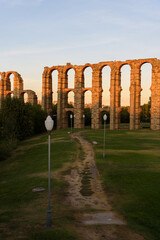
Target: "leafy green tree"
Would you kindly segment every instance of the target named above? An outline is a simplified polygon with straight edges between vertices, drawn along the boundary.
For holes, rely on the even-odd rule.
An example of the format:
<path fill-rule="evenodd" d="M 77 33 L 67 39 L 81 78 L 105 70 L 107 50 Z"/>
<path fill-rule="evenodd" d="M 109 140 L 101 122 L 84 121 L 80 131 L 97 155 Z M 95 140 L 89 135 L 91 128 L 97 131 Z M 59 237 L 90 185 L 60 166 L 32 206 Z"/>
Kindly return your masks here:
<path fill-rule="evenodd" d="M 54 121 L 54 129 L 56 129 L 57 125 L 57 104 L 53 104 L 52 107 L 52 118 Z"/>
<path fill-rule="evenodd" d="M 121 123 L 129 123 L 129 118 L 128 107 L 122 107 L 122 110 L 120 115 L 120 119 Z"/>
<path fill-rule="evenodd" d="M 33 114 L 32 105 L 28 103 L 26 105 L 23 100 L 15 98 L 11 98 L 7 97 L 2 103 L 2 131 L 4 137 L 11 138 L 15 138 L 21 140 L 34 134 L 34 127 L 33 120 L 34 116 Z"/>
<path fill-rule="evenodd" d="M 30 103 L 26 103 L 21 99 L 15 98 L 11 98 L 7 97 L 2 103 L 1 114 L 2 134 L 4 138 L 6 138 L 22 140 L 35 134 L 43 132 L 45 130 L 44 123 L 46 117 L 46 113 L 42 110 L 40 105 L 34 106 L 33 107 Z"/>
<path fill-rule="evenodd" d="M 68 103 L 67 106 L 67 108 L 73 108 L 74 106 L 70 103 Z"/>
<path fill-rule="evenodd" d="M 150 96 L 148 103 L 147 104 L 143 104 L 141 107 L 142 110 L 140 118 L 141 120 L 141 122 L 150 122 L 150 116 L 151 118 L 150 114 L 151 102 L 151 98 Z"/>
<path fill-rule="evenodd" d="M 89 107 L 84 109 L 85 119 L 85 126 L 90 126 L 91 124 L 91 109 Z"/>
<path fill-rule="evenodd" d="M 42 109 L 40 105 L 33 106 L 29 103 L 24 103 L 23 99 L 13 98 L 9 98 L 9 97 L 2 101 L 2 106 L 0 110 L 0 160 L 2 160 L 6 159 L 9 155 L 12 149 L 16 146 L 17 142 L 17 140 L 22 140 L 35 134 L 41 133 L 46 130 L 45 129 L 44 122 L 46 118 L 46 114 Z"/>
<path fill-rule="evenodd" d="M 39 134 L 45 131 L 45 125 L 44 123 L 47 116 L 47 114 L 44 110 L 43 112 L 41 105 L 37 104 L 39 105 L 33 106 L 32 105 L 33 111 L 33 116 L 34 130 L 34 134 Z"/>

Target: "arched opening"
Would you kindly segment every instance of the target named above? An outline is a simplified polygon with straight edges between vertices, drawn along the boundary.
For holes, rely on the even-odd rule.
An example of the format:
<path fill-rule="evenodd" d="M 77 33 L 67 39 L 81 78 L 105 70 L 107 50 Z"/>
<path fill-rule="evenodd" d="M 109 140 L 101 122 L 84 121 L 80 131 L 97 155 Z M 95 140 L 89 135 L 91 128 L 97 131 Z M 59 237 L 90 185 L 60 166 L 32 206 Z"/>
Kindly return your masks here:
<path fill-rule="evenodd" d="M 6 90 L 8 91 L 7 96 L 8 97 L 9 97 L 13 98 L 14 96 L 14 74 L 12 73 L 10 74 L 9 74 L 7 79 L 6 86 Z"/>
<path fill-rule="evenodd" d="M 141 87 L 142 88 L 140 102 L 141 109 L 140 122 L 141 122 L 140 127 L 143 128 L 150 128 L 150 121 L 151 115 L 150 117 L 151 101 L 151 93 L 150 89 L 152 80 L 152 65 L 149 63 L 143 63 L 141 67 Z"/>
<path fill-rule="evenodd" d="M 10 91 L 14 91 L 14 74 L 11 74 L 9 78 L 10 80 Z"/>
<path fill-rule="evenodd" d="M 111 72 L 111 68 L 108 66 L 104 66 L 102 69 L 102 90 L 103 88 L 102 97 L 102 107 L 109 107 L 110 105 L 110 91 L 109 93 L 110 86 Z"/>
<path fill-rule="evenodd" d="M 84 97 L 84 105 L 85 109 L 86 107 L 90 107 L 91 109 L 92 103 L 92 94 L 90 90 L 86 91 L 85 90 Z"/>
<path fill-rule="evenodd" d="M 67 72 L 67 76 L 68 88 L 74 89 L 75 77 L 75 70 L 73 69 L 69 69 Z"/>
<path fill-rule="evenodd" d="M 92 100 L 92 94 L 90 90 L 89 90 L 85 92 L 84 95 L 84 108 L 85 122 L 85 126 L 91 126 L 91 116 Z"/>
<path fill-rule="evenodd" d="M 26 93 L 23 94 L 24 103 L 27 103 L 28 101 L 28 94 Z"/>
<path fill-rule="evenodd" d="M 52 85 L 53 99 L 53 105 L 56 105 L 58 100 L 57 92 L 58 90 L 58 71 L 56 70 L 55 69 L 52 73 Z"/>
<path fill-rule="evenodd" d="M 124 64 L 120 69 L 121 86 L 122 90 L 120 94 L 121 94 L 120 99 L 121 112 L 120 113 L 120 128 L 125 128 L 129 129 L 130 117 L 129 109 L 130 105 L 130 90 L 129 92 L 130 84 L 131 72 L 131 68 L 128 64 Z"/>
<path fill-rule="evenodd" d="M 90 67 L 86 67 L 84 70 L 83 75 L 84 73 L 84 88 L 92 88 L 92 68 Z"/>
<path fill-rule="evenodd" d="M 51 78 L 52 76 L 52 90 L 53 94 L 52 97 L 53 95 L 52 107 L 53 115 L 54 125 L 54 129 L 56 129 L 57 125 L 57 111 L 58 95 L 58 72 L 57 70 L 53 70 L 52 73 Z"/>
<path fill-rule="evenodd" d="M 69 108 L 73 108 L 74 106 L 74 92 L 72 91 L 71 90 L 68 94 L 68 106 Z"/>

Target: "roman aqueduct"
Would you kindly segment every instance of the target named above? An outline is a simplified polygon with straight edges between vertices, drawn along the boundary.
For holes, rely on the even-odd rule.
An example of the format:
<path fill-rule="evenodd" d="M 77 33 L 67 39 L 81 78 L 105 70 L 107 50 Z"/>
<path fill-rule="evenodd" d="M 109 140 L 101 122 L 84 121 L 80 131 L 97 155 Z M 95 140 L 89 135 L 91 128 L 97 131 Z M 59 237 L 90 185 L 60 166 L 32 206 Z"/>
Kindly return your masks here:
<path fill-rule="evenodd" d="M 57 118 L 58 128 L 64 128 L 68 126 L 68 120 L 67 115 L 68 111 L 72 111 L 74 114 L 74 128 L 83 128 L 84 100 L 84 93 L 89 90 L 92 92 L 91 127 L 98 130 L 101 126 L 101 113 L 106 110 L 102 106 L 102 71 L 103 67 L 108 66 L 111 68 L 110 93 L 110 130 L 119 129 L 120 125 L 121 99 L 121 67 L 127 64 L 131 67 L 130 86 L 130 105 L 129 109 L 130 117 L 130 130 L 138 130 L 140 127 L 140 112 L 141 114 L 140 101 L 142 88 L 141 87 L 141 66 L 145 63 L 150 63 L 152 66 L 152 81 L 150 91 L 151 89 L 151 130 L 160 130 L 160 61 L 156 58 L 151 58 L 149 59 L 144 59 L 121 61 L 115 61 L 101 62 L 96 64 L 74 65 L 68 63 L 64 66 L 45 67 L 42 77 L 42 103 L 43 109 L 47 110 L 51 109 L 53 100 L 52 97 L 53 92 L 52 85 L 52 72 L 56 70 L 58 71 L 58 91 Z M 88 67 L 92 67 L 92 88 L 85 88 L 84 83 L 84 70 Z M 68 71 L 73 68 L 75 72 L 75 81 L 74 88 L 68 88 Z M 68 98 L 68 94 L 71 90 L 74 92 L 74 108 L 67 108 Z"/>
<path fill-rule="evenodd" d="M 1 107 L 1 103 L 2 99 L 4 99 L 8 96 L 12 95 L 15 97 L 20 98 L 24 98 L 24 97 L 25 92 L 28 96 L 28 102 L 29 102 L 34 105 L 38 104 L 37 103 L 37 96 L 34 91 L 30 90 L 23 90 L 23 80 L 20 74 L 16 72 L 12 71 L 8 71 L 10 72 L 0 72 L 0 105 Z M 11 82 L 10 77 L 13 73 L 13 90 L 11 90 Z"/>
<path fill-rule="evenodd" d="M 42 76 L 42 106 L 44 110 L 49 111 L 52 107 L 53 98 L 52 97 L 53 92 L 52 85 L 53 83 L 52 74 L 56 69 L 58 72 L 58 88 L 57 92 L 58 96 L 57 113 L 57 128 L 64 128 L 68 127 L 68 112 L 74 112 L 74 128 L 83 128 L 84 124 L 83 118 L 84 110 L 84 98 L 85 92 L 89 90 L 92 94 L 91 123 L 91 127 L 98 130 L 101 126 L 101 113 L 107 109 L 102 108 L 102 70 L 105 66 L 109 66 L 111 70 L 110 87 L 110 130 L 119 129 L 120 125 L 120 114 L 122 109 L 121 104 L 121 93 L 122 89 L 121 84 L 121 68 L 125 65 L 129 65 L 131 69 L 130 74 L 130 105 L 128 110 L 130 114 L 130 130 L 138 130 L 140 127 L 140 117 L 141 109 L 140 104 L 142 87 L 141 89 L 141 66 L 145 63 L 150 63 L 152 67 L 151 96 L 151 130 L 160 130 L 160 60 L 156 58 L 152 58 L 148 59 L 142 59 L 122 61 L 113 61 L 101 62 L 96 64 L 72 65 L 69 63 L 63 66 L 45 67 Z M 20 98 L 24 98 L 24 94 L 27 93 L 29 102 L 34 105 L 37 104 L 37 97 L 34 91 L 30 90 L 23 90 L 23 80 L 20 74 L 13 71 L 7 72 L 0 72 L 0 106 L 2 100 L 11 94 L 15 97 Z M 92 67 L 92 87 L 90 88 L 85 87 L 84 80 L 84 72 L 87 67 Z M 68 72 L 71 68 L 75 71 L 74 88 L 68 88 Z M 74 92 L 74 108 L 68 108 L 68 95 L 70 91 Z M 11 90 L 11 81 L 10 77 L 13 73 L 13 90 Z"/>

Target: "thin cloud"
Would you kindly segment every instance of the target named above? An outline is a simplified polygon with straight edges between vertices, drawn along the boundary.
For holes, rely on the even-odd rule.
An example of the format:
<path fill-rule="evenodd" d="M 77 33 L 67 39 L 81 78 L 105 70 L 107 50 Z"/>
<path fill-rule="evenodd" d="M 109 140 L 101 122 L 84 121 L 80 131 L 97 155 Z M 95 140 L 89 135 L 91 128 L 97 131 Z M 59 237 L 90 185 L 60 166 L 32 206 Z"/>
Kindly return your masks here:
<path fill-rule="evenodd" d="M 42 3 L 44 0 L 0 0 L 0 4 L 11 7 L 20 6 L 31 6 L 36 5 L 36 6 Z"/>
<path fill-rule="evenodd" d="M 86 43 L 77 45 L 68 46 L 64 47 L 48 48 L 44 48 L 30 49 L 26 50 L 26 48 L 24 49 L 20 49 L 8 51 L 1 52 L 0 56 L 3 57 L 15 56 L 26 55 L 38 54 L 51 53 L 51 52 L 67 50 L 73 49 L 93 47 L 100 46 L 108 44 L 113 44 L 113 43 L 121 41 L 121 39 L 117 38 L 112 38 L 105 41 L 102 41 L 90 43 Z"/>

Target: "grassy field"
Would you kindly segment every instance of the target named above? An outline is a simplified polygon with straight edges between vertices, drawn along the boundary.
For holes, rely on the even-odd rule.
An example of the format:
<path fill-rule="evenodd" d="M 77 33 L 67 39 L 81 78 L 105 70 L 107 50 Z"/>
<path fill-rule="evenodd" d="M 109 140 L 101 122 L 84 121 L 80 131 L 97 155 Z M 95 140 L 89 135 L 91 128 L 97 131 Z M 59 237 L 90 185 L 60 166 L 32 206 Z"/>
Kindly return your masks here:
<path fill-rule="evenodd" d="M 53 228 L 48 230 L 46 227 L 46 222 L 48 198 L 47 188 L 48 182 L 48 155 L 47 134 L 22 142 L 18 148 L 12 155 L 12 157 L 4 161 L 0 162 L 0 239 L 39 240 L 39 239 L 43 240 L 58 239 L 60 240 L 77 239 L 74 231 L 71 226 L 73 215 L 72 211 L 66 207 L 64 202 L 66 183 L 61 181 L 57 181 L 54 177 L 54 172 L 62 167 L 64 163 L 73 162 L 76 156 L 77 143 L 70 143 L 70 137 L 66 130 L 60 130 L 62 131 L 57 131 L 52 134 L 51 155 L 51 190 L 52 188 L 51 197 L 51 204 Z M 34 187 L 44 187 L 46 190 L 42 192 L 31 192 Z"/>
<path fill-rule="evenodd" d="M 103 130 L 96 131 L 92 130 L 85 133 L 86 138 L 90 141 L 96 141 L 99 143 L 95 146 L 96 156 L 96 163 L 103 180 L 106 191 L 113 208 L 124 216 L 131 228 L 142 233 L 147 239 L 152 240 L 150 239 L 159 240 L 160 238 L 160 193 L 159 189 L 160 183 L 160 132 L 155 132 L 150 130 L 130 131 L 123 130 L 115 131 L 106 130 L 106 156 L 104 160 L 102 156 L 103 150 Z"/>
<path fill-rule="evenodd" d="M 48 198 L 47 192 L 48 178 L 48 155 L 47 134 L 42 135 L 22 142 L 9 159 L 0 162 L 0 239 L 5 240 L 17 239 L 22 240 L 49 240 L 53 239 L 64 240 L 76 240 L 80 239 L 75 231 L 75 226 L 74 211 L 65 202 L 67 185 L 64 181 L 56 179 L 54 174 L 66 164 L 72 164 L 76 157 L 77 151 L 82 155 L 78 142 L 70 142 L 70 137 L 68 133 L 71 130 L 67 130 L 54 131 L 52 135 L 51 156 L 51 204 L 53 228 L 49 229 L 46 228 L 46 221 Z M 86 130 L 84 137 L 91 141 L 97 141 L 98 145 L 94 146 L 96 154 L 96 163 L 102 177 L 106 191 L 113 208 L 125 217 L 130 227 L 143 234 L 149 240 L 160 240 L 160 193 L 159 189 L 160 183 L 160 132 L 154 132 L 150 130 L 130 131 L 125 130 L 113 131 L 106 130 L 106 159 L 102 158 L 103 148 L 103 129 L 101 130 Z M 44 187 L 46 190 L 42 192 L 31 192 L 34 187 Z"/>

